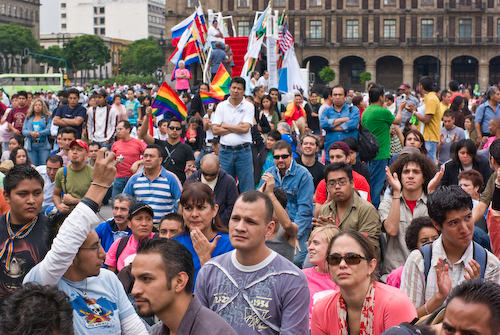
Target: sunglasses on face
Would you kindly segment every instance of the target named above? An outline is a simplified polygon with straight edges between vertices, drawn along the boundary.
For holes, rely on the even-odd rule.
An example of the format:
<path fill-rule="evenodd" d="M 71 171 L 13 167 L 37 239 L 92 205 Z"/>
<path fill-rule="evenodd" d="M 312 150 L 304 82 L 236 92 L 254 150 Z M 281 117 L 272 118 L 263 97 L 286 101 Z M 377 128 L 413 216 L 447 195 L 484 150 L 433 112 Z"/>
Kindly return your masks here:
<path fill-rule="evenodd" d="M 213 177 L 217 175 L 218 175 L 218 171 L 212 173 L 208 173 L 202 170 L 201 173 L 206 177 Z"/>
<path fill-rule="evenodd" d="M 370 261 L 371 259 L 360 255 L 355 253 L 347 253 L 346 255 L 342 256 L 339 254 L 335 253 L 328 256 L 326 260 L 329 265 L 339 265 L 342 260 L 343 259 L 347 265 L 355 265 L 360 264 L 361 260 L 365 260 Z"/>
<path fill-rule="evenodd" d="M 286 154 L 282 155 L 275 155 L 272 157 L 276 160 L 279 160 L 280 158 L 282 159 L 286 159 L 290 157 L 290 154 Z"/>
<path fill-rule="evenodd" d="M 169 128 L 170 130 L 174 130 L 178 131 L 181 130 L 181 127 L 177 127 L 171 126 Z"/>

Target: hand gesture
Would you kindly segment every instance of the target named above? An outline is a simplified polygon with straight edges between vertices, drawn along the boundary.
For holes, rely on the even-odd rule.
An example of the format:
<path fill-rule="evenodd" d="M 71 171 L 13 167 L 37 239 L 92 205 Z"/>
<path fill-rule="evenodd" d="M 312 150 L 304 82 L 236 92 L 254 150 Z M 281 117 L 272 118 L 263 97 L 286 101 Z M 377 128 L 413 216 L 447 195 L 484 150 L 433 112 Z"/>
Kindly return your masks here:
<path fill-rule="evenodd" d="M 402 188 L 400 181 L 399 181 L 397 173 L 395 173 L 391 174 L 389 167 L 386 166 L 385 170 L 386 170 L 387 181 L 395 193 L 400 193 Z"/>
<path fill-rule="evenodd" d="M 481 145 L 482 143 L 483 145 L 486 144 L 487 140 L 488 142 L 488 137 L 487 136 L 483 136 L 481 141 Z"/>
<path fill-rule="evenodd" d="M 261 192 L 268 194 L 266 195 L 274 194 L 274 189 L 275 181 L 273 175 L 270 173 L 266 173 L 262 176 L 262 180 L 264 180 L 263 188 Z"/>
<path fill-rule="evenodd" d="M 70 194 L 69 193 L 65 193 L 62 200 L 64 204 L 69 205 L 78 203 L 78 199 L 74 197 Z"/>
<path fill-rule="evenodd" d="M 439 295 L 440 293 L 443 298 L 446 298 L 451 290 L 451 285 L 452 287 L 451 281 L 448 270 L 449 270 L 449 265 L 444 263 L 444 259 L 440 257 L 437 263 L 436 272 L 438 289 Z"/>
<path fill-rule="evenodd" d="M 445 142 L 445 140 L 444 133 L 441 133 L 440 136 L 440 143 L 442 146 Z"/>
<path fill-rule="evenodd" d="M 116 173 L 116 166 L 117 162 L 115 159 L 116 156 L 114 152 L 109 152 L 108 157 L 104 157 L 106 152 L 108 151 L 105 146 L 98 151 L 96 161 L 94 165 L 94 177 L 93 182 L 103 185 L 111 185 L 115 179 Z"/>
<path fill-rule="evenodd" d="M 335 225 L 335 222 L 333 217 L 333 213 L 331 213 L 326 217 L 325 217 L 322 215 L 321 215 L 317 218 L 313 218 L 312 221 L 312 225 L 318 227 L 325 226 L 329 224 L 331 224 Z"/>
<path fill-rule="evenodd" d="M 152 107 L 150 106 L 148 106 L 145 111 L 146 114 L 145 114 L 148 118 L 151 114 L 152 116 Z"/>
<path fill-rule="evenodd" d="M 217 243 L 221 236 L 217 235 L 212 242 L 209 242 L 205 235 L 197 228 L 194 228 L 190 233 L 191 241 L 192 239 L 194 249 L 200 260 L 201 265 L 207 262 L 211 259 L 211 255 L 215 248 Z"/>
<path fill-rule="evenodd" d="M 455 132 L 452 138 L 452 142 L 456 142 L 457 132 Z"/>
<path fill-rule="evenodd" d="M 301 250 L 299 242 L 296 238 L 295 240 L 295 247 L 294 254 L 295 256 L 297 254 L 297 249 L 299 253 L 300 251 L 301 253 Z"/>
<path fill-rule="evenodd" d="M 468 261 L 469 267 L 466 267 L 467 274 L 464 276 L 466 280 L 468 280 L 474 278 L 479 278 L 480 276 L 480 272 L 481 268 L 478 262 L 474 260 Z"/>
<path fill-rule="evenodd" d="M 63 203 L 58 204 L 60 205 L 56 205 L 56 206 L 60 213 L 61 212 L 69 212 L 69 206 Z"/>
<path fill-rule="evenodd" d="M 407 100 L 403 100 L 405 101 L 400 102 L 399 107 L 400 110 L 403 110 L 405 107 L 407 103 Z"/>
<path fill-rule="evenodd" d="M 428 194 L 430 194 L 434 192 L 434 191 L 438 186 L 444 174 L 445 169 L 445 165 L 443 164 L 440 169 L 435 175 L 429 182 L 428 187 Z"/>

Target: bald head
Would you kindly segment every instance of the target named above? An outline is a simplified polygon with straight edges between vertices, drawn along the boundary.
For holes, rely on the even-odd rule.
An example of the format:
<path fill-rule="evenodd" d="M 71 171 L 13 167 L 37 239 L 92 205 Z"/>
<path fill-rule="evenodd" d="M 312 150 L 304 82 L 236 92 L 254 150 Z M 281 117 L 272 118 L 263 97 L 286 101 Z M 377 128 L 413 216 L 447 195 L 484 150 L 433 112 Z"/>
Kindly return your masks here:
<path fill-rule="evenodd" d="M 500 127 L 500 117 L 496 117 L 494 118 L 493 118 L 489 121 L 493 124 L 498 127 Z"/>
<path fill-rule="evenodd" d="M 212 153 L 204 156 L 203 157 L 200 162 L 200 167 L 202 172 L 204 176 L 207 181 L 210 181 L 215 179 L 219 171 L 220 167 L 220 162 L 218 156 Z"/>

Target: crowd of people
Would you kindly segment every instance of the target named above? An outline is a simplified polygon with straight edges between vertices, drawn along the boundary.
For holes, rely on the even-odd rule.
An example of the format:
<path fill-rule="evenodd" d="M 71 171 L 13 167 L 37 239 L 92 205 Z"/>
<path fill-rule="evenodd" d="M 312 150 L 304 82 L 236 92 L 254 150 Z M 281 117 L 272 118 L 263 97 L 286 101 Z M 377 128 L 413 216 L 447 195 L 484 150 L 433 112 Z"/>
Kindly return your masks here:
<path fill-rule="evenodd" d="M 339 85 L 309 92 L 296 91 L 284 93 L 267 86 L 267 73 L 252 75 L 252 96 L 245 96 L 247 82 L 241 77 L 232 78 L 227 99 L 215 104 L 203 104 L 199 91 L 209 91 L 209 84 L 189 87 L 189 74 L 181 64 L 176 77 L 183 83 L 177 88 L 188 109 L 188 118 L 181 120 L 170 114 L 153 115 L 154 88 L 95 89 L 88 96 L 77 89 L 31 93 L 22 91 L 9 97 L 0 92 L 1 187 L 0 208 L 0 334 L 360 334 L 500 334 L 500 136 L 500 90 L 494 86 L 481 96 L 451 80 L 449 90 L 436 88 L 431 77 L 422 77 L 414 91 L 408 83 L 402 83 L 397 92 L 386 92 L 384 87 L 371 82 L 365 94 Z M 112 218 L 101 218 L 99 209 L 111 202 Z"/>

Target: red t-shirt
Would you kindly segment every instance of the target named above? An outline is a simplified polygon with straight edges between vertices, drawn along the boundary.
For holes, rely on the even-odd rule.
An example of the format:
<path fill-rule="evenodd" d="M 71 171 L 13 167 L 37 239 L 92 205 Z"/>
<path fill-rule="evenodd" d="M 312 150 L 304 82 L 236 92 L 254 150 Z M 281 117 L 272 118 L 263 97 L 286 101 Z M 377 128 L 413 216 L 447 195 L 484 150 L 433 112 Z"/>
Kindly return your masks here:
<path fill-rule="evenodd" d="M 416 207 L 417 200 L 405 200 L 407 205 L 411 211 L 412 215 L 413 215 L 414 208 Z"/>
<path fill-rule="evenodd" d="M 124 160 L 116 165 L 117 171 L 116 178 L 122 178 L 129 177 L 133 175 L 132 171 L 130 169 L 133 164 L 137 161 L 141 159 L 143 152 L 147 145 L 146 143 L 140 140 L 132 138 L 127 141 L 119 140 L 113 143 L 111 150 L 113 152 L 116 154 L 116 160 L 120 155 L 124 155 Z"/>
<path fill-rule="evenodd" d="M 357 190 L 361 197 L 371 203 L 370 192 L 370 187 L 366 180 L 363 176 L 356 172 L 352 171 L 353 175 L 354 187 Z M 321 180 L 316 189 L 316 195 L 315 202 L 318 203 L 323 204 L 327 201 L 327 197 L 326 184 L 325 179 Z"/>
<path fill-rule="evenodd" d="M 27 112 L 30 106 L 27 104 L 24 108 L 18 107 L 13 108 L 10 112 L 6 119 L 7 122 L 12 123 L 12 126 L 16 129 L 20 131 L 22 131 L 23 125 L 24 122 L 27 114 Z"/>

